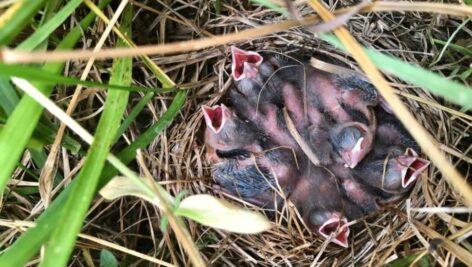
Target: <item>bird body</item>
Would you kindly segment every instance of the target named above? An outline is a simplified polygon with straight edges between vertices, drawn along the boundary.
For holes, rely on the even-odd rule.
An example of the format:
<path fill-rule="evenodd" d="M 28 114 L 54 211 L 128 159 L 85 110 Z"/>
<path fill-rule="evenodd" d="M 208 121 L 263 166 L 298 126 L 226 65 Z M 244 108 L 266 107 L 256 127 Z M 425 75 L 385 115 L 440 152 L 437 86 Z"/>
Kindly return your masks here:
<path fill-rule="evenodd" d="M 202 106 L 202 112 L 207 126 L 205 132 L 205 141 L 207 149 L 207 157 L 210 163 L 214 163 L 218 161 L 217 151 L 229 151 L 240 150 L 242 154 L 245 150 L 248 153 L 257 153 L 262 151 L 263 134 L 258 131 L 256 126 L 249 121 L 243 121 L 229 108 L 222 104 L 211 107 Z"/>
<path fill-rule="evenodd" d="M 325 238 L 332 236 L 331 242 L 344 247 L 348 246 L 349 229 L 347 222 L 376 211 L 384 204 L 400 198 L 410 189 L 421 173 L 427 169 L 430 162 L 416 154 L 419 148 L 394 115 L 390 113 L 388 107 L 371 84 L 357 77 L 331 74 L 287 58 L 272 56 L 263 56 L 257 52 L 231 47 L 232 59 L 231 69 L 235 84 L 229 91 L 229 108 L 223 104 L 211 107 L 203 106 L 202 110 L 206 124 L 205 139 L 207 158 L 212 166 L 211 173 L 216 182 L 227 192 L 259 206 L 269 208 L 279 207 L 287 197 L 292 201 L 306 224 L 312 231 Z M 306 149 L 307 143 L 317 159 Z"/>
<path fill-rule="evenodd" d="M 292 156 L 282 150 L 271 150 L 258 155 L 253 155 L 247 158 L 230 158 L 220 161 L 212 166 L 212 176 L 227 192 L 240 197 L 251 203 L 264 207 L 273 208 L 281 200 L 283 195 L 287 194 L 293 189 L 297 182 L 298 176 L 298 171 Z"/>
<path fill-rule="evenodd" d="M 264 139 L 255 125 L 250 122 L 241 120 L 231 109 L 222 104 L 212 107 L 203 106 L 202 110 L 207 126 L 205 133 L 205 138 L 207 149 L 207 159 L 212 165 L 212 175 L 217 182 L 231 194 L 240 196 L 253 203 L 262 206 L 266 206 L 273 200 L 278 187 L 288 188 L 295 183 L 297 171 L 294 156 L 288 150 L 278 149 L 263 151 Z"/>
<path fill-rule="evenodd" d="M 326 171 L 321 168 L 311 165 L 303 174 L 292 194 L 291 199 L 297 208 L 308 227 L 313 231 L 326 238 L 332 234 L 334 234 L 332 242 L 344 247 L 348 246 L 349 227 L 346 225 L 348 221 L 344 211 L 346 204 L 341 195 L 335 181 L 335 177 L 331 175 Z"/>
<path fill-rule="evenodd" d="M 430 163 L 427 159 L 420 158 L 415 149 L 419 149 L 412 138 L 394 116 L 382 110 L 377 109 L 378 115 L 380 122 L 375 134 L 376 141 L 370 155 L 357 168 L 353 170 L 354 175 L 362 182 L 389 194 L 388 200 L 397 199 L 410 189 L 421 173 L 425 171 Z"/>

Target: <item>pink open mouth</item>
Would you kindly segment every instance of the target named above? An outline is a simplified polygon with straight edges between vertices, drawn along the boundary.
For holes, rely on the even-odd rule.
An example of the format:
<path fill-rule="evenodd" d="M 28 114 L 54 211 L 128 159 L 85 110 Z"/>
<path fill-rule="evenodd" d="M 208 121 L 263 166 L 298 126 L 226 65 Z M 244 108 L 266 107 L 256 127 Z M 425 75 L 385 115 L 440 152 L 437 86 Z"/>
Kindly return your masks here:
<path fill-rule="evenodd" d="M 261 64 L 263 59 L 262 56 L 255 52 L 251 51 L 246 51 L 238 48 L 234 46 L 231 46 L 232 58 L 232 64 L 231 68 L 232 70 L 232 74 L 235 80 L 238 81 L 245 78 L 251 78 L 257 74 L 257 67 Z"/>
<path fill-rule="evenodd" d="M 426 170 L 430 163 L 429 161 L 419 157 L 417 153 L 411 148 L 407 148 L 404 155 L 398 157 L 398 161 L 401 165 L 403 167 L 401 172 L 402 182 L 402 188 L 406 188 L 415 181 L 419 176 L 422 173 Z"/>
<path fill-rule="evenodd" d="M 222 104 L 221 106 L 217 105 L 212 107 L 204 106 L 202 106 L 202 110 L 207 127 L 209 127 L 215 133 L 219 133 L 223 127 L 226 121 L 224 114 L 224 110 L 222 110 L 226 107 Z"/>
<path fill-rule="evenodd" d="M 364 137 L 360 137 L 362 138 L 359 138 L 354 146 L 351 151 L 346 152 L 345 156 L 346 166 L 347 167 L 351 168 L 355 168 L 360 161 L 362 160 L 363 156 L 363 151 L 365 150 Z"/>
<path fill-rule="evenodd" d="M 331 242 L 346 248 L 348 247 L 348 238 L 350 231 L 349 227 L 347 225 L 347 221 L 344 217 L 340 219 L 338 218 L 332 218 L 328 220 L 319 228 L 319 232 L 321 236 L 327 238 L 333 233 L 338 233 Z"/>

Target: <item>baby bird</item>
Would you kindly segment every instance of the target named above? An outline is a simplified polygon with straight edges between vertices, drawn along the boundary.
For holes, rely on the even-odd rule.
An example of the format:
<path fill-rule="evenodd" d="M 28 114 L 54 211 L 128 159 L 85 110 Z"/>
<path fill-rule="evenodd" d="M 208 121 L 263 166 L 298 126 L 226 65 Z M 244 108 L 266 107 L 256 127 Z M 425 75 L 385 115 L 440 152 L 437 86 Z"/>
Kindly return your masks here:
<path fill-rule="evenodd" d="M 232 68 L 236 89 L 230 91 L 230 100 L 232 104 L 236 109 L 241 111 L 246 118 L 261 126 L 261 129 L 267 133 L 274 142 L 282 146 L 294 148 L 296 150 L 300 150 L 298 144 L 292 136 L 286 125 L 282 110 L 285 107 L 299 134 L 310 141 L 317 157 L 322 164 L 326 164 L 331 163 L 331 152 L 332 148 L 329 142 L 329 136 L 323 116 L 318 110 L 309 107 L 305 109 L 306 105 L 303 103 L 300 90 L 294 87 L 294 85 L 279 78 L 277 74 L 279 70 L 274 68 L 281 67 L 280 61 L 273 57 L 268 57 L 264 58 L 257 53 L 250 51 L 246 51 L 233 47 L 232 48 L 233 59 Z"/>
<path fill-rule="evenodd" d="M 354 76 L 341 76 L 318 70 L 309 65 L 303 64 L 289 66 L 280 70 L 278 74 L 281 79 L 292 83 L 298 88 L 306 92 L 308 102 L 316 107 L 337 122 L 358 121 L 362 123 L 368 124 L 372 123 L 373 114 L 369 107 L 377 105 L 379 97 L 375 89 L 371 84 L 360 79 Z"/>
<path fill-rule="evenodd" d="M 252 51 L 246 51 L 233 46 L 231 47 L 232 57 L 232 63 L 231 65 L 232 75 L 235 81 L 235 85 L 240 94 L 244 96 L 255 105 L 257 105 L 261 102 L 280 102 L 278 90 L 280 86 L 281 81 L 273 76 L 274 72 L 274 67 L 270 61 L 264 59 L 259 53 Z"/>
<path fill-rule="evenodd" d="M 206 125 L 205 136 L 205 142 L 207 150 L 207 158 L 210 163 L 218 162 L 221 155 L 226 154 L 234 154 L 233 157 L 238 155 L 241 156 L 249 157 L 250 153 L 257 153 L 262 151 L 261 143 L 264 139 L 263 134 L 259 131 L 255 125 L 248 121 L 243 121 L 229 108 L 222 104 L 211 107 L 202 106 L 202 111 Z"/>
<path fill-rule="evenodd" d="M 412 184 L 416 181 L 420 174 L 426 170 L 430 163 L 426 160 L 419 157 L 417 153 L 412 148 L 408 148 L 401 154 L 398 149 L 391 149 L 389 154 L 387 154 L 385 159 L 374 160 L 369 162 L 367 162 L 354 171 L 357 176 L 369 185 L 396 196 L 406 192 L 410 189 Z"/>
<path fill-rule="evenodd" d="M 373 86 L 355 77 L 342 77 L 337 75 L 333 75 L 316 69 L 308 65 L 299 64 L 297 65 L 292 65 L 286 68 L 282 68 L 279 75 L 282 80 L 286 80 L 292 83 L 303 92 L 307 97 L 308 110 L 312 113 L 316 110 L 324 116 L 324 120 L 334 129 L 330 134 L 334 149 L 339 157 L 334 159 L 344 161 L 346 167 L 354 168 L 360 162 L 371 149 L 376 125 L 376 120 L 375 115 L 372 110 L 373 106 L 377 105 L 379 97 Z M 340 147 L 339 141 L 349 141 Z M 348 136 L 356 139 L 350 140 L 343 140 Z M 315 118 L 319 116 L 315 112 Z"/>
<path fill-rule="evenodd" d="M 275 149 L 263 152 L 264 138 L 255 125 L 250 122 L 243 121 L 229 108 L 222 104 L 211 107 L 203 106 L 202 109 L 207 127 L 205 133 L 205 140 L 207 151 L 207 158 L 212 164 L 212 176 L 226 191 L 259 206 L 273 206 L 274 200 L 278 195 L 279 189 L 288 190 L 296 184 L 297 172 L 294 156 L 287 151 Z"/>
<path fill-rule="evenodd" d="M 275 149 L 247 158 L 228 158 L 213 165 L 212 172 L 213 178 L 228 192 L 260 207 L 273 208 L 281 205 L 281 201 L 284 199 L 283 196 L 289 194 L 295 186 L 298 180 L 298 170 L 293 156 L 286 151 Z"/>
<path fill-rule="evenodd" d="M 247 98 L 235 90 L 231 90 L 229 94 L 231 104 L 238 110 L 240 115 L 247 120 L 255 124 L 266 134 L 268 139 L 277 146 L 283 147 L 289 149 L 299 150 L 296 142 L 292 137 L 284 121 L 282 110 L 277 106 L 269 102 L 261 102 L 259 106 L 253 103 Z"/>
<path fill-rule="evenodd" d="M 337 154 L 337 159 L 347 167 L 352 168 L 356 167 L 359 162 L 365 157 L 370 150 L 371 145 L 373 142 L 374 136 L 371 128 L 362 123 L 356 122 L 345 122 L 347 123 L 338 124 L 331 129 L 330 132 L 331 140 Z"/>
<path fill-rule="evenodd" d="M 322 169 L 312 166 L 303 175 L 300 179 L 294 191 L 291 196 L 291 199 L 297 208 L 308 227 L 313 231 L 327 239 L 331 234 L 336 233 L 332 242 L 343 247 L 348 247 L 348 238 L 350 230 L 347 224 L 348 221 L 345 215 L 346 202 L 342 198 L 336 185 L 335 178 Z M 355 213 L 355 207 L 350 213 Z"/>
<path fill-rule="evenodd" d="M 365 214 L 377 211 L 379 209 L 378 202 L 378 198 L 375 194 L 375 191 L 369 190 L 370 188 L 357 181 L 353 175 L 351 169 L 344 168 L 340 163 L 335 163 L 327 167 L 338 179 L 338 182 L 341 186 L 347 198 L 351 201 L 356 204 L 359 209 Z M 356 219 L 361 216 L 350 218 L 351 219 Z"/>
<path fill-rule="evenodd" d="M 426 170 L 431 162 L 420 157 L 414 149 L 418 149 L 417 145 L 411 137 L 394 116 L 377 108 L 380 123 L 376 132 L 376 141 L 373 148 L 372 154 L 353 171 L 354 175 L 362 182 L 394 196 L 394 198 L 409 190 L 412 184 L 416 181 L 420 174 Z"/>

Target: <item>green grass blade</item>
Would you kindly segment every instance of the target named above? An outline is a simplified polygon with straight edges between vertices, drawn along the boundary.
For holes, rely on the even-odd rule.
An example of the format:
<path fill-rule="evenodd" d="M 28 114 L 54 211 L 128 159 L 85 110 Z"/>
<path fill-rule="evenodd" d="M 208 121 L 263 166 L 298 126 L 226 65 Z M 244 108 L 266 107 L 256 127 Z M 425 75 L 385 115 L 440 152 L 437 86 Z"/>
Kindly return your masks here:
<path fill-rule="evenodd" d="M 278 12 L 284 15 L 288 15 L 288 12 L 286 8 L 277 4 L 272 1 L 268 0 L 253 0 L 250 2 L 254 2 L 267 7 L 268 8 Z"/>
<path fill-rule="evenodd" d="M 4 110 L 6 114 L 11 114 L 19 101 L 19 99 L 18 95 L 16 91 L 8 79 L 0 79 L 0 107 Z"/>
<path fill-rule="evenodd" d="M 75 10 L 82 2 L 82 0 L 71 0 L 58 12 L 50 19 L 19 45 L 15 48 L 21 50 L 33 50 L 49 37 L 53 31 L 59 27 Z"/>
<path fill-rule="evenodd" d="M 22 153 L 28 140 L 29 140 L 41 115 L 43 108 L 30 97 L 25 94 L 9 118 L 3 129 L 0 133 L 0 162 L 2 162 L 2 168 L 0 168 L 0 192 L 2 192 Z M 70 32 L 66 36 L 56 49 L 60 50 L 69 49 L 75 45 L 81 36 L 82 29 L 87 28 L 93 21 L 95 17 L 95 13 L 91 13 L 83 19 L 81 23 Z M 58 73 L 62 71 L 65 63 L 60 62 L 49 63 L 44 65 L 43 69 L 49 72 Z M 55 87 L 39 83 L 32 84 L 44 94 L 48 96 Z M 111 0 L 104 0 L 101 4 L 103 9 Z"/>
<path fill-rule="evenodd" d="M 125 163 L 127 163 L 134 159 L 136 155 L 136 150 L 146 147 L 149 144 L 156 138 L 157 134 L 167 127 L 172 121 L 182 106 L 185 101 L 186 95 L 186 91 L 179 91 L 175 97 L 172 103 L 169 108 L 159 120 L 159 122 L 149 128 L 132 143 L 124 149 L 117 155 L 119 159 Z"/>
<path fill-rule="evenodd" d="M 45 21 L 46 22 L 50 20 L 52 16 L 54 16 L 56 9 L 61 5 L 63 0 L 49 0 L 44 8 L 45 12 L 44 11 L 39 25 L 43 25 Z M 47 160 L 47 155 L 43 148 L 41 148 L 36 150 L 32 149 L 28 149 L 34 162 L 38 168 L 42 168 Z M 45 50 L 49 46 L 46 38 L 37 48 Z M 41 134 L 41 130 L 37 129 L 34 133 L 32 139 L 38 136 L 38 134 Z M 58 173 L 56 173 L 56 180 L 62 180 L 62 176 Z M 34 25 L 39 24 L 34 20 L 31 24 L 34 29 Z M 13 103 L 15 107 L 19 101 L 19 98 Z M 66 145 L 68 149 L 74 149 L 70 146 Z M 44 116 L 42 121 L 47 121 Z M 80 146 L 75 148 L 77 151 Z M 14 110 L 12 109 L 8 114 L 9 114 Z M 15 192 L 16 190 L 19 188 L 15 188 Z"/>
<path fill-rule="evenodd" d="M 9 20 L 4 23 L 0 29 L 0 46 L 7 45 L 15 39 L 15 38 L 30 21 L 33 16 L 37 13 L 39 9 L 43 7 L 47 0 L 21 0 L 21 5 L 15 13 L 9 17 Z"/>
<path fill-rule="evenodd" d="M 34 132 L 33 136 L 41 139 L 47 144 L 53 144 L 58 128 L 57 126 L 50 122 L 45 123 L 46 120 L 41 120 L 37 125 L 37 127 Z M 74 153 L 78 153 L 81 147 L 80 143 L 69 135 L 64 135 L 64 136 L 61 142 L 61 145 L 68 150 Z"/>
<path fill-rule="evenodd" d="M 94 140 L 87 155 L 83 166 L 76 180 L 76 185 L 72 190 L 65 204 L 63 214 L 57 219 L 61 222 L 53 232 L 52 236 L 48 244 L 42 261 L 39 267 L 58 266 L 66 266 L 74 247 L 75 241 L 86 216 L 89 206 L 93 199 L 101 172 L 103 168 L 113 140 L 125 110 L 128 102 L 129 92 L 123 91 L 109 91 L 105 102 L 104 109 L 98 124 Z M 128 86 L 131 84 L 132 63 L 132 57 L 120 58 L 114 60 L 111 74 L 110 83 Z M 124 12 L 123 17 L 122 27 L 126 28 L 125 32 L 131 36 L 132 6 L 128 5 Z M 125 46 L 122 40 L 117 40 L 117 47 Z"/>
<path fill-rule="evenodd" d="M 428 65 L 431 67 L 437 64 L 442 58 L 447 49 L 457 34 L 461 31 L 464 26 L 470 22 L 471 18 L 467 18 L 469 19 L 464 20 L 454 31 L 449 37 L 447 41 L 444 45 L 439 54 L 433 62 Z"/>
<path fill-rule="evenodd" d="M 8 80 L 4 79 L 0 79 L 0 106 L 5 112 L 5 114 L 10 115 L 19 101 L 19 98 L 16 91 Z M 33 144 L 38 144 L 51 143 L 53 138 L 55 134 L 54 126 L 51 122 L 47 127 L 41 120 L 32 137 L 29 140 L 26 146 L 28 148 L 33 148 L 32 143 Z M 44 164 L 47 157 L 44 151 L 38 147 L 33 147 L 37 150 L 30 150 L 31 155 L 36 165 L 41 168 Z M 76 154 L 80 149 L 80 144 L 72 138 L 70 136 L 66 135 L 63 140 L 62 145 Z M 32 142 L 36 139 L 36 140 L 40 142 Z M 57 173 L 56 176 L 61 177 Z"/>
<path fill-rule="evenodd" d="M 444 46 L 448 45 L 448 47 L 457 51 L 461 53 L 466 56 L 472 57 L 472 49 L 469 49 L 465 47 L 455 44 L 450 43 L 448 44 L 447 42 L 440 40 L 436 39 L 432 39 L 434 43 L 436 43 Z"/>
<path fill-rule="evenodd" d="M 64 208 L 62 204 L 66 201 L 69 196 L 71 191 L 76 185 L 76 181 L 74 178 L 72 183 L 61 192 L 58 196 L 36 221 L 37 225 L 29 229 L 18 238 L 15 243 L 10 246 L 0 257 L 0 266 L 11 267 L 22 266 L 39 251 L 40 247 L 44 244 L 51 233 L 58 223 L 57 217 L 59 216 Z M 185 91 L 179 91 L 171 104 L 156 124 L 151 127 L 141 136 L 127 148 L 123 149 L 120 153 L 123 157 L 117 157 L 125 164 L 130 163 L 135 157 L 136 153 L 136 149 L 144 148 L 152 142 L 158 134 L 168 126 L 177 115 L 185 101 L 187 92 Z M 101 188 L 113 178 L 118 172 L 112 165 L 107 163 L 105 168 L 102 173 L 97 190 Z"/>
<path fill-rule="evenodd" d="M 105 89 L 109 89 L 129 91 L 154 92 L 157 93 L 167 92 L 175 90 L 175 88 L 167 88 L 163 89 L 146 87 L 138 86 L 123 86 L 111 84 L 104 84 L 96 82 L 78 79 L 64 76 L 54 73 L 49 72 L 41 69 L 26 66 L 22 65 L 8 64 L 4 64 L 0 63 L 0 77 L 16 77 L 26 79 L 30 81 L 35 81 L 40 82 L 46 85 L 62 84 L 67 85 L 81 85 L 87 87 L 91 87 Z"/>
<path fill-rule="evenodd" d="M 133 108 L 129 115 L 128 116 L 123 122 L 120 126 L 116 135 L 113 143 L 115 143 L 126 130 L 130 125 L 136 118 L 145 106 L 151 99 L 154 95 L 154 93 L 147 93 Z"/>
<path fill-rule="evenodd" d="M 376 51 L 372 49 L 365 49 L 366 53 L 377 67 L 383 71 L 390 73 L 405 81 L 423 88 L 454 103 L 462 106 L 467 109 L 472 109 L 472 88 L 466 86 L 457 82 L 448 79 L 432 72 L 426 70 L 422 68 Z M 328 34 L 320 34 L 322 39 L 344 50 L 344 47 L 335 36 Z"/>
<path fill-rule="evenodd" d="M 66 187 L 36 221 L 36 227 L 30 228 L 17 239 L 0 257 L 0 266 L 13 267 L 18 266 L 22 266 L 32 257 L 37 253 L 39 249 L 47 240 L 57 223 L 57 218 L 63 209 L 62 203 L 65 202 L 76 182 L 75 178 L 70 185 Z M 143 148 L 149 145 L 161 131 L 167 127 L 179 112 L 186 99 L 186 91 L 179 91 L 166 111 L 156 124 L 146 131 L 146 138 L 139 138 L 138 142 L 133 142 L 131 148 L 123 149 L 122 154 L 128 160 L 120 159 L 126 164 L 135 158 L 136 148 Z M 141 57 L 147 67 L 153 72 L 164 87 L 171 87 L 175 86 L 172 80 L 158 67 L 147 57 Z M 104 186 L 117 172 L 115 168 L 109 164 L 107 164 L 100 179 L 98 189 Z M 111 0 L 104 0 L 106 6 Z"/>
<path fill-rule="evenodd" d="M 0 108 L 3 109 L 6 115 L 10 115 L 19 101 L 19 98 L 16 91 L 8 80 L 0 79 Z M 33 134 L 33 138 L 40 139 L 45 143 L 52 144 L 57 128 L 54 124 L 44 119 L 38 123 L 37 128 Z M 77 153 L 81 147 L 80 143 L 68 135 L 65 135 L 63 139 L 62 144 L 65 148 L 73 152 L 73 153 Z M 35 163 L 41 166 L 43 165 L 40 164 L 35 159 Z"/>
<path fill-rule="evenodd" d="M 102 249 L 100 253 L 100 266 L 103 267 L 118 267 L 119 265 L 117 260 L 113 253 L 108 250 L 104 249 Z"/>

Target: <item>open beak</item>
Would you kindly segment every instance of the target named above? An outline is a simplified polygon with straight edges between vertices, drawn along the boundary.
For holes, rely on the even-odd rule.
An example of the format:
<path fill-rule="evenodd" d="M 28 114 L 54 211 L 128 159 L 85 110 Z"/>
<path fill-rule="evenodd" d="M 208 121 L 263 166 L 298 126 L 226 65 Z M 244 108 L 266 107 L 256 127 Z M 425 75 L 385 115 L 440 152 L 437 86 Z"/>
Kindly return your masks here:
<path fill-rule="evenodd" d="M 337 233 L 337 235 L 330 241 L 332 242 L 343 247 L 347 248 L 348 246 L 348 238 L 350 231 L 349 227 L 347 225 L 347 219 L 343 217 L 344 218 L 332 218 L 326 221 L 319 229 L 319 234 L 325 238 L 327 238 L 333 233 Z"/>
<path fill-rule="evenodd" d="M 226 111 L 227 107 L 222 104 L 220 105 L 216 105 L 212 107 L 207 106 L 203 105 L 202 107 L 202 111 L 207 127 L 211 129 L 215 134 L 219 133 L 224 126 L 226 122 Z"/>
<path fill-rule="evenodd" d="M 402 182 L 402 188 L 406 188 L 416 180 L 422 172 L 424 172 L 428 167 L 430 163 L 428 160 L 419 157 L 417 153 L 413 149 L 407 148 L 404 155 L 398 157 L 398 161 L 402 168 L 401 172 Z"/>
<path fill-rule="evenodd" d="M 351 168 L 355 168 L 360 161 L 362 160 L 364 152 L 362 151 L 366 148 L 364 148 L 364 137 L 360 137 L 357 141 L 352 150 L 346 152 L 345 158 L 346 164 L 347 167 Z"/>
<path fill-rule="evenodd" d="M 258 73 L 258 68 L 261 63 L 263 59 L 261 55 L 255 52 L 251 51 L 246 51 L 238 48 L 234 46 L 231 46 L 232 60 L 232 64 L 231 68 L 233 76 L 236 82 L 245 78 L 255 78 Z"/>

